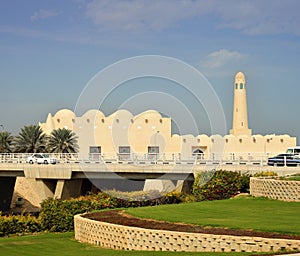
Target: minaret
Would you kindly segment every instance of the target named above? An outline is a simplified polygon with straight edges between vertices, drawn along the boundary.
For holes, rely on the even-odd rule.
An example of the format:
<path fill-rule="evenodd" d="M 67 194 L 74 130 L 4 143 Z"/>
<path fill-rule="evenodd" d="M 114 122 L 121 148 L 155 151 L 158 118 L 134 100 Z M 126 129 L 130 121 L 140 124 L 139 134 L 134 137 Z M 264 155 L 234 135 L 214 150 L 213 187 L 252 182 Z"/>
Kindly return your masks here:
<path fill-rule="evenodd" d="M 234 97 L 233 116 L 233 120 L 232 129 L 230 130 L 230 134 L 235 135 L 247 135 L 251 136 L 252 132 L 252 130 L 248 128 L 248 118 L 247 109 L 246 88 L 246 83 L 244 74 L 242 72 L 238 72 L 235 77 L 234 86 Z"/>

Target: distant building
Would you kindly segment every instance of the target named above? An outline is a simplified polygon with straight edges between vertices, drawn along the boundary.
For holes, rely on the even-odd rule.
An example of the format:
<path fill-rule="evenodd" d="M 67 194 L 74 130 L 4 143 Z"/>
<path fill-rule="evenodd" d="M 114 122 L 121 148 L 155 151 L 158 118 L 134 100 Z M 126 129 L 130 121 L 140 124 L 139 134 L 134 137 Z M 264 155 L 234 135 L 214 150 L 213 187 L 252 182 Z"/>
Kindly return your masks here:
<path fill-rule="evenodd" d="M 252 131 L 248 126 L 248 118 L 246 92 L 246 80 L 243 72 L 238 72 L 235 77 L 234 86 L 234 95 L 233 118 L 232 128 L 229 135 L 224 136 L 216 135 L 209 136 L 202 134 L 197 136 L 189 135 L 179 135 L 171 133 L 171 118 L 162 117 L 157 111 L 151 110 L 142 113 L 136 116 L 125 110 L 119 110 L 109 116 L 105 116 L 100 110 L 90 110 L 78 118 L 72 111 L 65 109 L 59 111 L 53 116 L 49 113 L 45 123 L 40 123 L 41 127 L 47 135 L 53 130 L 59 128 L 66 128 L 75 132 L 79 138 L 80 153 L 84 154 L 95 153 L 100 153 L 112 157 L 118 156 L 125 158 L 131 154 L 164 154 L 166 158 L 179 157 L 184 158 L 188 158 L 195 154 L 203 153 L 205 157 L 215 152 L 215 145 L 221 145 L 221 152 L 229 156 L 233 156 L 246 157 L 247 153 L 254 154 L 262 154 L 267 153 L 274 154 L 286 151 L 288 147 L 296 146 L 296 138 L 288 135 L 252 135 Z"/>

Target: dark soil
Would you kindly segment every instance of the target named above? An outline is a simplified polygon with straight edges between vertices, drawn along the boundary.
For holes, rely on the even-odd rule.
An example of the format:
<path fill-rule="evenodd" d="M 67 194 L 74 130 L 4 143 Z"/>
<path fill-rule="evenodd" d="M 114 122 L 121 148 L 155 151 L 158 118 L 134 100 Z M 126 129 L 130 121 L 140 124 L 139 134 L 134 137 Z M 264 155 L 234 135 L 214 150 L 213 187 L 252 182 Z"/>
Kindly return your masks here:
<path fill-rule="evenodd" d="M 222 235 L 247 236 L 255 237 L 274 238 L 300 240 L 300 236 L 296 236 L 292 235 L 275 233 L 266 232 L 262 232 L 247 230 L 236 230 L 224 228 L 203 227 L 196 225 L 169 222 L 146 219 L 137 218 L 124 213 L 124 211 L 118 210 L 110 210 L 93 213 L 89 213 L 84 215 L 83 217 L 88 218 L 94 220 L 116 224 L 127 226 L 137 227 L 149 229 L 164 230 L 184 232 L 195 233 L 213 234 Z"/>

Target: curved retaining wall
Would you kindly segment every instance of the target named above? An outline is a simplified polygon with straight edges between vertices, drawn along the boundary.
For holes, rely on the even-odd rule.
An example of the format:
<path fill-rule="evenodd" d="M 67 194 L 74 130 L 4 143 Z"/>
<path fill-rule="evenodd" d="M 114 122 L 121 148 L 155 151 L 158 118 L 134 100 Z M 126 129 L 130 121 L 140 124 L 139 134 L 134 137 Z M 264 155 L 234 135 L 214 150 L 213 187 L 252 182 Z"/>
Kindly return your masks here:
<path fill-rule="evenodd" d="M 261 196 L 284 201 L 289 201 L 300 202 L 300 181 L 295 181 L 279 180 L 267 178 L 257 178 L 251 177 L 250 182 L 250 194 L 253 196 Z"/>
<path fill-rule="evenodd" d="M 286 250 L 300 250 L 300 240 L 271 239 L 256 237 L 234 236 L 191 233 L 145 229 L 141 228 L 124 226 L 91 220 L 83 217 L 85 215 L 77 215 L 74 217 L 75 227 L 75 239 L 83 242 L 101 246 L 102 247 L 121 250 L 134 250 L 157 251 L 178 251 L 201 252 L 228 252 L 232 251 L 243 252 L 264 252 Z"/>

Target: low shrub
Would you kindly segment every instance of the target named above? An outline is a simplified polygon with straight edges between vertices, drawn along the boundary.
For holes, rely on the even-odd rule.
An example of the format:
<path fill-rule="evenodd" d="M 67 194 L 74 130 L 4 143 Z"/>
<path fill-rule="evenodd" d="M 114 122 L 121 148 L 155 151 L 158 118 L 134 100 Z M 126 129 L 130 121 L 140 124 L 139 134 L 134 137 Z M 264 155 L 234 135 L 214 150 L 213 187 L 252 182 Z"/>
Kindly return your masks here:
<path fill-rule="evenodd" d="M 83 196 L 76 199 L 65 200 L 59 199 L 50 199 L 44 200 L 41 205 L 40 217 L 43 229 L 52 232 L 63 232 L 72 231 L 74 228 L 74 223 L 73 219 L 76 214 L 98 210 L 117 207 L 117 203 L 116 199 L 114 199 L 103 193 L 100 193 L 95 195 L 90 195 L 83 197 Z"/>
<path fill-rule="evenodd" d="M 176 204 L 187 201 L 188 198 L 190 198 L 189 196 L 184 194 L 180 192 L 171 192 L 164 195 L 163 194 L 163 199 L 161 203 L 162 204 Z"/>
<path fill-rule="evenodd" d="M 261 171 L 263 172 L 256 173 L 255 172 L 254 177 L 272 177 L 277 176 L 279 175 L 275 172 L 271 171 Z"/>
<path fill-rule="evenodd" d="M 33 233 L 42 231 L 42 227 L 41 224 L 40 219 L 33 216 L 28 215 L 24 216 L 25 215 L 9 216 L 1 216 L 0 214 L 0 236 L 6 236 L 10 234 L 14 234 Z"/>
<path fill-rule="evenodd" d="M 100 192 L 96 194 L 89 194 L 85 196 L 82 196 L 78 198 L 74 199 L 70 199 L 72 202 L 72 200 L 77 201 L 81 201 L 89 204 L 89 207 L 93 209 L 101 209 L 114 208 L 118 207 L 118 203 L 117 198 L 107 193 Z"/>
<path fill-rule="evenodd" d="M 155 190 L 151 191 L 140 191 L 124 192 L 113 190 L 109 191 L 105 191 L 107 193 L 113 197 L 116 198 L 117 204 L 117 208 L 118 208 L 138 207 L 142 206 L 155 204 L 156 199 L 161 198 L 162 194 L 159 192 Z"/>
<path fill-rule="evenodd" d="M 225 171 L 220 170 L 214 172 L 211 174 L 207 174 L 206 172 L 200 173 L 196 176 L 193 186 L 192 192 L 195 197 L 197 201 L 210 200 L 218 200 L 231 198 L 239 193 L 242 187 L 241 174 L 237 172 Z M 205 183 L 200 183 L 204 180 L 202 176 L 207 177 L 212 174 L 212 178 Z"/>
<path fill-rule="evenodd" d="M 250 178 L 253 176 L 249 174 L 242 174 L 240 178 L 241 184 L 240 192 L 243 193 L 249 193 L 250 189 Z"/>
<path fill-rule="evenodd" d="M 163 194 L 157 191 L 146 191 L 148 192 L 140 191 L 137 191 L 133 192 L 119 192 L 113 196 L 118 196 L 117 200 L 118 208 L 140 207 L 143 206 L 150 206 L 166 204 L 174 204 L 179 203 L 184 201 L 183 197 L 181 193 L 172 192 L 165 194 Z"/>

